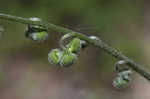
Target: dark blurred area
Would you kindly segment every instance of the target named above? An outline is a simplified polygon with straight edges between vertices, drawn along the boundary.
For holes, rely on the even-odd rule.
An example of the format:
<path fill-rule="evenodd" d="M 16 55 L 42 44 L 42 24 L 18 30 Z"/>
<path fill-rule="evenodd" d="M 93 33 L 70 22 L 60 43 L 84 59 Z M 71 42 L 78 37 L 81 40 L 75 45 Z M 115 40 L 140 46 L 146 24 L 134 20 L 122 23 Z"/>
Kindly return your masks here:
<path fill-rule="evenodd" d="M 25 38 L 25 33 L 26 25 L 9 21 L 4 20 L 0 20 L 0 28 L 5 30 L 0 35 L 0 99 L 129 99 L 149 99 L 150 97 L 149 90 L 150 92 L 150 85 L 148 81 L 134 72 L 133 76 L 133 80 L 129 87 L 120 90 L 116 89 L 112 86 L 112 81 L 116 75 L 113 65 L 117 60 L 111 56 L 106 53 L 101 49 L 91 46 L 85 49 L 80 52 L 78 61 L 69 68 L 58 68 L 54 65 L 48 63 L 47 56 L 50 51 L 55 48 L 59 48 L 58 42 L 62 35 L 62 34 L 55 31 L 50 30 L 48 40 L 41 43 L 37 43 Z M 150 38 L 150 0 L 0 0 L 0 13 L 5 13 L 28 18 L 33 17 L 38 17 L 49 22 L 89 35 L 95 35 L 100 37 L 105 40 L 108 44 L 121 51 L 126 55 L 130 57 L 138 63 L 146 65 L 145 68 L 150 69 L 150 67 L 148 67 L 150 58 L 150 48 L 149 44 Z"/>

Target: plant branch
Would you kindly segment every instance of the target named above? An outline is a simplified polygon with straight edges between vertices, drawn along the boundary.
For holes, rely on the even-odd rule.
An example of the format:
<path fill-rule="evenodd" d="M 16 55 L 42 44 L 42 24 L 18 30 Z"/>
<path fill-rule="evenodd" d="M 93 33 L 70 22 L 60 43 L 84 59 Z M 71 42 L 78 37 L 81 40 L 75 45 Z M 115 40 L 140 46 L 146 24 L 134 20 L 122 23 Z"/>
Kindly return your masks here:
<path fill-rule="evenodd" d="M 0 13 L 0 19 L 12 21 L 25 24 L 38 25 L 48 29 L 54 30 L 56 31 L 64 34 L 71 33 L 76 37 L 78 37 L 83 40 L 87 41 L 88 43 L 93 45 L 99 48 L 101 48 L 106 52 L 112 56 L 119 60 L 124 60 L 128 61 L 127 65 L 135 71 L 145 78 L 150 81 L 150 73 L 143 68 L 143 66 L 138 64 L 120 52 L 115 49 L 111 47 L 106 43 L 104 42 L 99 38 L 99 40 L 96 40 L 92 39 L 85 35 L 81 33 L 70 30 L 71 29 L 64 28 L 60 26 L 55 25 L 44 21 L 34 21 L 29 18 L 26 18 L 14 16 L 6 14 L 4 14 Z"/>

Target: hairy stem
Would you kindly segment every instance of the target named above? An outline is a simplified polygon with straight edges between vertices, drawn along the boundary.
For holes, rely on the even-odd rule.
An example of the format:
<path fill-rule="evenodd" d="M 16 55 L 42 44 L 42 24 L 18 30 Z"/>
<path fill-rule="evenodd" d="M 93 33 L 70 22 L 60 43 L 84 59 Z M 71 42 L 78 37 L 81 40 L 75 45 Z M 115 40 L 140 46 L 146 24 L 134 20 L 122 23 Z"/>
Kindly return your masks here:
<path fill-rule="evenodd" d="M 150 81 L 150 73 L 143 68 L 143 66 L 138 64 L 120 52 L 115 49 L 111 47 L 106 43 L 101 40 L 101 38 L 98 39 L 100 40 L 96 40 L 92 39 L 85 35 L 81 33 L 77 32 L 71 30 L 60 26 L 54 25 L 54 24 L 43 21 L 32 21 L 31 19 L 27 18 L 19 17 L 6 14 L 4 14 L 0 13 L 0 19 L 12 21 L 25 24 L 38 25 L 48 29 L 54 30 L 56 31 L 64 34 L 71 33 L 75 36 L 78 37 L 83 40 L 87 41 L 88 43 L 93 45 L 99 48 L 101 48 L 106 52 L 112 56 L 119 60 L 125 60 L 129 62 L 127 63 L 129 67 L 130 67 L 135 71 L 145 78 Z"/>

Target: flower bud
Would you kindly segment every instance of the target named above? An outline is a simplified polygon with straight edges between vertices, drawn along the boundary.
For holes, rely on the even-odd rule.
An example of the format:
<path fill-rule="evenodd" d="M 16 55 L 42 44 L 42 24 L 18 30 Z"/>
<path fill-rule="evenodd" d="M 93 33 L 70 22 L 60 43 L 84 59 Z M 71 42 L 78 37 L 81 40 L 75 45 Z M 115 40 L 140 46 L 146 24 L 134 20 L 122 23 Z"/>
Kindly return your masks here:
<path fill-rule="evenodd" d="M 129 83 L 128 81 L 123 79 L 122 77 L 118 76 L 113 80 L 113 85 L 114 87 L 119 89 L 127 87 Z"/>
<path fill-rule="evenodd" d="M 77 55 L 69 51 L 64 51 L 62 56 L 60 60 L 60 66 L 67 67 L 71 66 L 77 59 Z"/>
<path fill-rule="evenodd" d="M 73 38 L 73 39 L 67 46 L 68 51 L 75 53 L 79 52 L 81 48 L 81 40 L 78 38 Z"/>
<path fill-rule="evenodd" d="M 44 41 L 48 36 L 47 30 L 39 26 L 31 26 L 29 24 L 25 33 L 26 37 L 32 39 L 32 40 L 40 42 L 40 41 Z"/>
<path fill-rule="evenodd" d="M 53 49 L 48 55 L 48 60 L 50 63 L 58 65 L 60 61 L 62 55 L 62 51 L 61 51 L 58 49 Z"/>
<path fill-rule="evenodd" d="M 132 79 L 131 80 L 131 76 L 130 78 L 132 72 L 130 71 L 132 70 L 125 70 L 127 71 L 123 71 L 117 74 L 119 75 L 114 79 L 113 84 L 114 87 L 119 88 L 124 88 L 128 86 Z"/>

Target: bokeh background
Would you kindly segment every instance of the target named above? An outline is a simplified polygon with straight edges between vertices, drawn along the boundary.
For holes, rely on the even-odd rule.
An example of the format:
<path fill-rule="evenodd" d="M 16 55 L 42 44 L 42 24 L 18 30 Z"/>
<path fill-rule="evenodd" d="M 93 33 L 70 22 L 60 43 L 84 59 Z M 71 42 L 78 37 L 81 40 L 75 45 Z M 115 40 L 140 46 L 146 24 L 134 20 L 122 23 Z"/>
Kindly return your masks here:
<path fill-rule="evenodd" d="M 41 43 L 37 43 L 25 38 L 24 32 L 27 25 L 3 20 L 0 20 L 0 27 L 5 31 L 1 33 L 0 40 L 0 99 L 150 99 L 150 83 L 142 77 L 135 73 L 133 75 L 133 80 L 129 87 L 120 90 L 116 89 L 112 86 L 112 81 L 117 74 L 113 71 L 113 65 L 117 60 L 112 57 L 106 53 L 101 49 L 96 48 L 91 46 L 80 52 L 79 56 L 79 60 L 73 65 L 69 68 L 58 68 L 54 65 L 49 64 L 47 59 L 47 55 L 51 50 L 55 48 L 59 48 L 58 40 L 61 38 L 62 34 L 55 31 L 49 30 L 49 37 L 46 41 Z M 150 61 L 150 48 L 149 44 L 150 40 L 150 0 L 0 0 L 0 13 L 10 14 L 29 18 L 30 17 L 38 17 L 49 22 L 86 34 L 99 36 L 109 44 L 122 52 L 137 62 L 137 63 L 144 64 L 145 68 L 150 69 L 149 65 Z"/>

